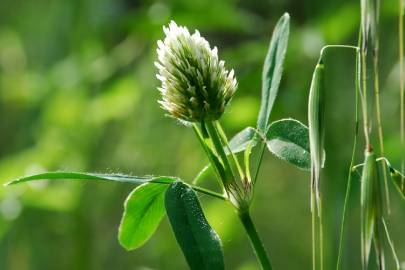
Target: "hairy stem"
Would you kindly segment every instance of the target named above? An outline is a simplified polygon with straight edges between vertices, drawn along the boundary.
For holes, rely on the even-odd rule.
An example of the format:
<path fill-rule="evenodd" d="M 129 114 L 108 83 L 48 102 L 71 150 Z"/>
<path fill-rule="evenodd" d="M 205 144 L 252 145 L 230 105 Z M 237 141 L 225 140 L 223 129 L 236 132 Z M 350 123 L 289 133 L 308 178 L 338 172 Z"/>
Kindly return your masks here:
<path fill-rule="evenodd" d="M 249 238 L 256 255 L 259 262 L 260 262 L 262 270 L 272 270 L 272 267 L 266 251 L 262 242 L 253 223 L 249 213 L 248 211 L 244 211 L 244 212 L 237 213 Z"/>

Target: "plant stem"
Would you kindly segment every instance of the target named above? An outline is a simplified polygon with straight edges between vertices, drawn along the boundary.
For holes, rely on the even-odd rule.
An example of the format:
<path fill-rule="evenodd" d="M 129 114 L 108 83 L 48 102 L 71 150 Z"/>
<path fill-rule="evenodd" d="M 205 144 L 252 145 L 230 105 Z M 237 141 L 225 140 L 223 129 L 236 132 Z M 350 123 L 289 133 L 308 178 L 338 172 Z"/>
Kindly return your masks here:
<path fill-rule="evenodd" d="M 218 159 L 207 144 L 196 124 L 193 125 L 193 130 L 194 130 L 197 137 L 207 156 L 210 162 L 213 167 L 218 179 L 219 179 L 219 183 L 222 189 L 224 189 L 224 185 L 223 184 L 222 179 L 225 178 L 225 173 L 224 169 Z"/>
<path fill-rule="evenodd" d="M 212 140 L 215 150 L 220 158 L 225 169 L 225 178 L 222 179 L 223 182 L 225 187 L 229 184 L 233 182 L 234 182 L 234 178 L 231 166 L 230 165 L 228 158 L 224 150 L 224 148 L 217 130 L 215 127 L 214 123 L 210 121 L 204 122 L 206 127 L 209 135 Z"/>
<path fill-rule="evenodd" d="M 373 54 L 373 68 L 374 82 L 374 86 L 376 117 L 378 137 L 380 149 L 380 155 L 383 156 L 385 152 L 384 147 L 384 140 L 382 123 L 381 110 L 380 98 L 379 75 L 379 40 L 378 31 L 374 38 L 375 39 L 374 43 Z M 388 212 L 390 214 L 390 203 L 388 186 L 387 179 L 387 171 L 386 166 L 383 166 L 383 176 L 384 182 L 385 196 Z M 377 17 L 377 22 L 379 21 Z M 378 27 L 378 22 L 377 26 Z M 378 16 L 378 12 L 377 15 Z"/>
<path fill-rule="evenodd" d="M 258 260 L 260 262 L 262 270 L 272 270 L 272 267 L 263 244 L 259 237 L 259 236 L 254 225 L 250 216 L 249 211 L 245 211 L 243 212 L 239 212 L 238 215 L 250 240 L 253 247 Z"/>
<path fill-rule="evenodd" d="M 360 67 L 361 75 L 362 87 L 361 91 L 362 95 L 362 102 L 363 122 L 363 126 L 365 139 L 366 149 L 370 144 L 369 133 L 368 112 L 367 91 L 367 85 L 366 56 L 367 58 L 366 49 L 361 47 L 360 52 Z"/>
<path fill-rule="evenodd" d="M 322 202 L 322 198 L 320 195 L 319 202 L 319 224 L 319 236 L 320 254 L 320 269 L 323 270 L 324 268 L 324 247 L 323 228 L 323 221 Z"/>
<path fill-rule="evenodd" d="M 190 184 L 188 184 L 192 189 L 203 194 L 209 195 L 209 196 L 217 198 L 223 200 L 227 201 L 228 199 L 229 198 L 225 196 L 216 192 L 212 191 L 208 189 L 197 186 Z"/>
<path fill-rule="evenodd" d="M 240 164 L 237 156 L 233 153 L 231 148 L 230 147 L 228 139 L 219 121 L 216 121 L 215 125 L 214 125 L 219 134 L 223 144 L 224 144 L 229 153 L 230 158 L 231 156 L 231 162 L 232 160 L 239 173 L 240 179 L 244 179 L 245 177 L 244 173 Z"/>
<path fill-rule="evenodd" d="M 315 208 L 316 200 L 316 191 L 313 183 L 312 182 L 311 191 L 311 222 L 312 250 L 312 269 L 315 270 L 316 270 L 317 266 L 316 268 L 316 206 Z"/>
<path fill-rule="evenodd" d="M 344 236 L 346 221 L 346 215 L 348 207 L 351 192 L 352 178 L 352 167 L 354 166 L 355 156 L 357 145 L 357 140 L 359 123 L 358 116 L 358 98 L 360 86 L 360 79 L 357 71 L 360 65 L 358 56 L 359 50 L 357 50 L 356 53 L 355 77 L 355 131 L 353 144 L 351 160 L 349 170 L 345 196 L 342 216 L 342 220 L 340 230 L 340 234 L 338 254 L 336 270 L 339 270 L 341 265 L 343 246 Z"/>
<path fill-rule="evenodd" d="M 403 33 L 404 29 L 403 24 L 404 24 L 403 20 L 404 14 L 404 4 L 403 0 L 399 0 L 399 16 L 398 27 L 399 49 L 399 56 L 400 74 L 399 79 L 400 77 L 400 134 L 401 148 L 404 153 L 405 146 L 405 112 L 404 105 L 405 107 L 404 86 L 404 80 L 405 82 L 404 73 L 404 59 L 403 52 L 404 48 L 403 41 Z M 401 158 L 401 172 L 405 174 L 405 155 L 403 154 Z M 402 189 L 404 184 L 404 181 L 402 181 Z"/>

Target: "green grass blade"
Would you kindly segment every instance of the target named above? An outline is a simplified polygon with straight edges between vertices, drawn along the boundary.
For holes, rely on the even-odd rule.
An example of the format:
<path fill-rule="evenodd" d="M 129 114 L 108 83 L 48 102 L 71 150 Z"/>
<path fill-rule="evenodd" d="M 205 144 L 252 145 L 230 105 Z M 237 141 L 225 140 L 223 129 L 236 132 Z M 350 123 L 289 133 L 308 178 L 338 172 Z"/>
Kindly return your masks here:
<path fill-rule="evenodd" d="M 119 228 L 118 238 L 121 245 L 128 250 L 132 250 L 140 247 L 151 237 L 158 227 L 165 213 L 164 202 L 164 195 L 169 185 L 162 185 L 154 183 L 144 183 L 133 190 L 126 199 L 124 206 L 124 211 Z"/>
<path fill-rule="evenodd" d="M 167 184 L 172 182 L 177 178 L 173 177 L 159 176 L 132 176 L 121 174 L 104 174 L 92 173 L 70 172 L 66 172 L 59 171 L 55 172 L 48 172 L 27 176 L 16 179 L 9 182 L 4 185 L 12 185 L 26 182 L 42 180 L 61 180 L 96 181 L 108 181 L 129 183 L 136 184 L 142 184 L 146 182 L 151 181 L 158 183 L 162 183 Z"/>
<path fill-rule="evenodd" d="M 308 127 L 296 120 L 292 119 L 283 119 L 278 121 L 273 122 L 270 126 L 267 133 L 267 147 L 274 155 L 301 169 L 310 171 L 311 166 L 311 162 Z"/>
<path fill-rule="evenodd" d="M 167 189 L 165 197 L 165 205 L 167 214 L 177 241 L 178 242 L 189 265 L 190 269 L 213 270 L 224 270 L 224 261 L 220 239 L 216 232 L 211 227 L 205 217 L 197 197 L 193 190 L 188 186 L 181 182 L 175 182 Z"/>

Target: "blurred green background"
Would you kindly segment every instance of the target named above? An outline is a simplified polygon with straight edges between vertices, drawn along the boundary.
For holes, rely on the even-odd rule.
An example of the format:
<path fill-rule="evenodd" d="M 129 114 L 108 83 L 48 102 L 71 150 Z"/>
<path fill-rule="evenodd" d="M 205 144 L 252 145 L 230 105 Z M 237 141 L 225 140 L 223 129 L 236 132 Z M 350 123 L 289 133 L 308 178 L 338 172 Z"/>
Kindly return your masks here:
<path fill-rule="evenodd" d="M 162 26 L 172 19 L 192 30 L 197 29 L 218 49 L 228 68 L 234 68 L 240 87 L 222 121 L 230 137 L 247 125 L 255 125 L 260 99 L 261 68 L 273 27 L 278 18 L 286 11 L 290 13 L 292 21 L 290 41 L 279 95 L 271 119 L 294 117 L 306 123 L 306 104 L 311 76 L 321 47 L 326 44 L 356 44 L 359 19 L 359 1 L 285 0 L 219 0 L 215 1 L 197 0 L 149 1 L 85 0 L 58 1 L 54 0 L 0 0 L 0 184 L 19 176 L 49 170 L 62 170 L 129 173 L 134 175 L 155 174 L 179 176 L 189 181 L 207 161 L 191 130 L 164 116 L 156 101 L 159 96 L 155 75 L 156 41 L 163 37 Z M 40 182 L 10 187 L 0 187 L 0 269 L 13 270 L 38 269 L 188 269 L 166 218 L 150 241 L 139 250 L 128 252 L 119 246 L 116 236 L 125 198 L 133 186 L 107 183 Z M 252 211 L 253 218 L 268 250 L 275 269 L 310 269 L 311 258 L 309 196 L 309 174 L 282 162 L 267 153 L 262 168 Z M 354 127 L 353 51 L 331 51 L 326 59 L 328 92 L 327 115 L 327 157 L 323 187 L 325 192 L 327 269 L 333 269 L 336 256 L 338 233 Z M 401 151 L 399 147 L 399 90 L 397 46 L 397 20 L 398 4 L 396 0 L 384 0 L 381 9 L 381 78 L 383 117 L 387 157 L 398 167 Z M 222 237 L 227 269 L 249 270 L 258 269 L 253 252 L 233 209 L 229 205 L 201 196 L 208 220 Z M 360 269 L 359 202 L 359 181 L 355 180 L 344 255 L 344 269 Z M 400 259 L 405 262 L 404 206 L 398 195 L 392 191 L 390 226 Z M 387 253 L 388 269 L 392 269 L 391 255 Z M 361 162 L 362 147 L 360 145 L 357 162 Z"/>

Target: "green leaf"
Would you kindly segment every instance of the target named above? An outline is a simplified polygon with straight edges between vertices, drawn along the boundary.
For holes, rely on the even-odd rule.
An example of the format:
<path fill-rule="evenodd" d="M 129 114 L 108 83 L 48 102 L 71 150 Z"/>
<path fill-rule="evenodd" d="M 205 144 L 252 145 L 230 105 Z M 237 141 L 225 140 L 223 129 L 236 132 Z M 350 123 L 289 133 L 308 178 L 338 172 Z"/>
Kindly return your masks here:
<path fill-rule="evenodd" d="M 128 250 L 132 250 L 140 247 L 153 235 L 161 221 L 165 213 L 164 202 L 164 193 L 167 189 L 168 186 L 154 183 L 144 183 L 133 190 L 126 199 L 124 206 L 124 213 L 120 224 L 118 237 L 121 245 Z"/>
<path fill-rule="evenodd" d="M 234 136 L 229 142 L 229 146 L 233 154 L 234 153 L 238 153 L 244 151 L 252 141 L 253 138 L 256 133 L 256 130 L 252 127 L 247 127 L 241 131 Z M 227 155 L 230 152 L 226 149 Z"/>
<path fill-rule="evenodd" d="M 268 124 L 273 106 L 278 93 L 279 86 L 281 79 L 284 59 L 288 43 L 290 18 L 288 13 L 285 13 L 279 20 L 273 32 L 269 47 L 264 63 L 262 76 L 261 103 L 257 124 L 257 129 L 261 135 L 267 133 Z M 254 161 L 252 170 L 253 182 L 256 182 L 265 148 L 265 143 L 258 134 L 254 138 L 255 142 L 259 143 L 257 148 L 251 153 Z M 250 153 L 247 157 L 248 160 Z"/>
<path fill-rule="evenodd" d="M 288 13 L 285 13 L 279 20 L 273 32 L 268 51 L 265 59 L 262 76 L 262 90 L 261 105 L 258 118 L 257 128 L 261 133 L 265 134 L 272 108 L 277 95 L 280 82 L 282 75 L 283 64 L 285 55 L 287 49 L 289 32 L 289 26 L 290 18 Z"/>
<path fill-rule="evenodd" d="M 19 178 L 5 184 L 6 185 L 12 185 L 30 181 L 43 180 L 84 180 L 107 181 L 122 182 L 136 184 L 141 184 L 151 181 L 157 183 L 169 184 L 175 179 L 174 177 L 156 176 L 132 176 L 120 174 L 105 174 L 91 173 L 69 172 L 47 172 L 43 173 L 37 174 Z"/>
<path fill-rule="evenodd" d="M 224 270 L 224 261 L 220 238 L 207 222 L 196 195 L 190 187 L 181 182 L 175 182 L 167 189 L 165 197 L 165 203 L 166 211 L 170 221 L 173 230 L 177 240 L 189 265 L 190 269 L 195 270 Z"/>
<path fill-rule="evenodd" d="M 309 134 L 308 129 L 305 125 L 298 121 L 293 119 L 283 119 L 272 123 L 269 127 L 267 134 L 267 148 L 276 156 L 301 169 L 307 170 L 309 171 L 311 167 L 311 161 L 309 141 Z"/>

